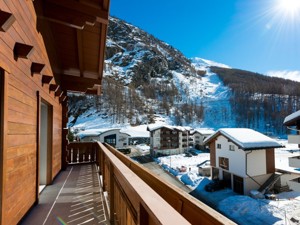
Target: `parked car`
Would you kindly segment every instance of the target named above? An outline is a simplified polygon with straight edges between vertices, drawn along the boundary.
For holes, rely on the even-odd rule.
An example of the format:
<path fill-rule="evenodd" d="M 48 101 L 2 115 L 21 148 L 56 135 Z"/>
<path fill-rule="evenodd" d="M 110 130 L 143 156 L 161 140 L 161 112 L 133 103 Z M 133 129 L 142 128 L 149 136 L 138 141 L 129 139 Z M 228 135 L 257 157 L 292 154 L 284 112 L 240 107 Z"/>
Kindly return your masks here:
<path fill-rule="evenodd" d="M 222 180 L 217 179 L 215 180 L 214 180 L 205 186 L 205 190 L 208 192 L 213 192 L 219 190 L 224 189 L 225 185 L 224 187 L 224 181 Z"/>
<path fill-rule="evenodd" d="M 188 152 L 194 156 L 198 155 L 196 151 L 192 150 L 188 150 L 190 151 Z"/>

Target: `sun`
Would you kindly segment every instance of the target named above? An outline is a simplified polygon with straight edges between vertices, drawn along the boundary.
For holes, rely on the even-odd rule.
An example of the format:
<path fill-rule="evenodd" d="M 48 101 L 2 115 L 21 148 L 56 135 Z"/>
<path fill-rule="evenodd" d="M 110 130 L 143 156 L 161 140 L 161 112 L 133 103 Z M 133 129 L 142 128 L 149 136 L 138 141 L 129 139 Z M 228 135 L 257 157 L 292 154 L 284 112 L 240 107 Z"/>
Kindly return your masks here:
<path fill-rule="evenodd" d="M 280 11 L 285 14 L 293 17 L 300 13 L 300 0 L 277 0 L 278 2 L 277 6 L 277 10 Z"/>

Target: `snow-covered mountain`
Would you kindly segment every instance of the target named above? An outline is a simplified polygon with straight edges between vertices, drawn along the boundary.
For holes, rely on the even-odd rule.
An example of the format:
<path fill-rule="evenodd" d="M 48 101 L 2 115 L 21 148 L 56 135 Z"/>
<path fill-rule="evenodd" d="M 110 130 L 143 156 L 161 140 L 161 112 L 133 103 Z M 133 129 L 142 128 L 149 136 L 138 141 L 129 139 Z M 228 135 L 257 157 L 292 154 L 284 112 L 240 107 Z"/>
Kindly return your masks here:
<path fill-rule="evenodd" d="M 269 125 L 265 127 L 269 114 L 263 115 L 253 115 L 249 119 L 250 113 L 237 110 L 233 104 L 235 96 L 231 88 L 225 86 L 220 76 L 212 71 L 212 68 L 231 69 L 226 65 L 197 57 L 190 59 L 186 58 L 180 51 L 140 29 L 119 19 L 111 17 L 107 36 L 105 68 L 102 88 L 104 94 L 100 97 L 70 96 L 70 118 L 69 125 L 74 126 L 80 126 L 86 129 L 108 127 L 120 127 L 153 123 L 166 123 L 172 125 L 188 125 L 195 128 L 202 127 L 208 127 L 216 129 L 223 127 L 237 127 L 246 126 L 264 132 L 271 132 L 276 135 L 286 134 L 281 128 L 280 132 L 268 121 Z M 255 110 L 250 104 L 247 110 Z"/>

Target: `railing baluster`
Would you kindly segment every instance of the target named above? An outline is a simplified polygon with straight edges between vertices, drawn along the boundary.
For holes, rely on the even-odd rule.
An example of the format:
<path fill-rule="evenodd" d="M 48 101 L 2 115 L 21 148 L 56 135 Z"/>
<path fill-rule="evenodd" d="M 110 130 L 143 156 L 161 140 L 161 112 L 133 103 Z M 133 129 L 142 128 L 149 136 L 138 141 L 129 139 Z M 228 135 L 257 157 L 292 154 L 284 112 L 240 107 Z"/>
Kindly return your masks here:
<path fill-rule="evenodd" d="M 83 162 L 85 162 L 85 152 L 83 155 Z"/>
<path fill-rule="evenodd" d="M 88 157 L 88 161 L 91 162 L 91 154 L 89 154 Z"/>
<path fill-rule="evenodd" d="M 71 148 L 71 160 L 70 160 L 72 164 L 73 162 L 73 148 Z"/>
<path fill-rule="evenodd" d="M 77 163 L 79 163 L 79 149 L 78 147 L 77 154 Z"/>

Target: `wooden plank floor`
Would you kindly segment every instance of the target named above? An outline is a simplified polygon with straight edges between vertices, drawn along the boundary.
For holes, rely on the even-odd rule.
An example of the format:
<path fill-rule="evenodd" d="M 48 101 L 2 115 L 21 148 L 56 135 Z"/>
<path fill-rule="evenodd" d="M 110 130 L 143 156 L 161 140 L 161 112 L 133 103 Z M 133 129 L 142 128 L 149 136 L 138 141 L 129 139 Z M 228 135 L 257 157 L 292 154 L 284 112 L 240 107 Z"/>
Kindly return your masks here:
<path fill-rule="evenodd" d="M 47 186 L 41 194 L 39 204 L 33 208 L 20 224 L 25 225 L 55 225 L 53 224 L 84 225 L 108 225 L 109 223 L 103 198 L 103 194 L 99 184 L 99 178 L 94 164 L 83 164 L 79 165 L 69 166 L 67 170 L 60 173 L 52 185 Z"/>

